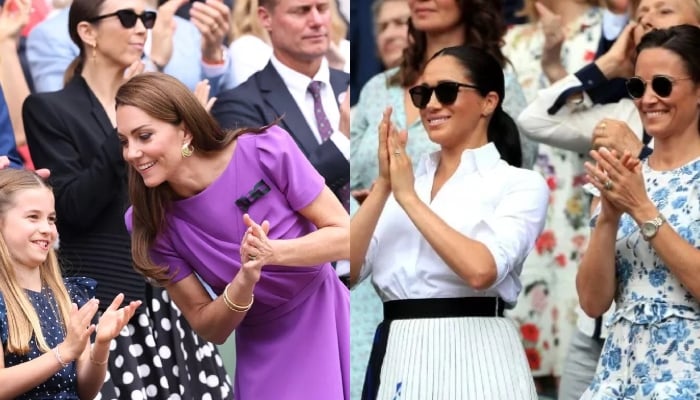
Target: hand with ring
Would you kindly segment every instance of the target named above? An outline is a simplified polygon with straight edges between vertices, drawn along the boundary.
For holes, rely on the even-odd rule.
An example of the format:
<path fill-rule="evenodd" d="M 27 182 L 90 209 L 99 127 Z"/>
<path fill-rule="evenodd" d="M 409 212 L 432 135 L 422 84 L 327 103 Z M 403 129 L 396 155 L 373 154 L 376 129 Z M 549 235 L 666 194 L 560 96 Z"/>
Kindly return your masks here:
<path fill-rule="evenodd" d="M 641 170 L 641 162 L 627 151 L 620 158 L 615 150 L 611 151 L 604 148 L 590 152 L 591 157 L 596 161 L 596 165 L 586 161 L 585 166 L 590 182 L 601 192 L 602 212 L 610 216 L 617 217 L 623 213 L 631 214 L 641 208 L 647 206 L 651 203 L 647 195 Z"/>
<path fill-rule="evenodd" d="M 389 160 L 389 175 L 392 193 L 397 201 L 401 204 L 406 200 L 416 196 L 414 185 L 415 180 L 412 165 L 412 161 L 406 150 L 408 135 L 406 130 L 399 131 L 393 127 L 387 134 L 386 147 L 386 152 L 394 155 Z"/>
<path fill-rule="evenodd" d="M 639 137 L 630 127 L 626 122 L 620 120 L 610 119 L 607 118 L 600 121 L 593 131 L 592 140 L 592 148 L 596 150 L 604 146 L 609 150 L 615 150 L 618 154 L 622 154 L 626 151 L 633 155 L 637 155 L 641 152 L 643 145 Z"/>
<path fill-rule="evenodd" d="M 230 29 L 230 16 L 231 12 L 227 5 L 221 0 L 203 2 L 201 1 L 193 2 L 190 11 L 190 19 L 202 35 L 202 55 L 203 59 L 211 63 L 224 62 L 223 41 L 225 36 Z"/>
<path fill-rule="evenodd" d="M 255 283 L 259 279 L 262 266 L 275 264 L 273 242 L 266 237 L 269 232 L 270 226 L 268 221 L 263 221 L 262 224 L 257 224 L 248 214 L 244 214 L 243 220 L 247 227 L 246 231 L 240 245 L 241 265 L 241 273 L 247 274 Z"/>

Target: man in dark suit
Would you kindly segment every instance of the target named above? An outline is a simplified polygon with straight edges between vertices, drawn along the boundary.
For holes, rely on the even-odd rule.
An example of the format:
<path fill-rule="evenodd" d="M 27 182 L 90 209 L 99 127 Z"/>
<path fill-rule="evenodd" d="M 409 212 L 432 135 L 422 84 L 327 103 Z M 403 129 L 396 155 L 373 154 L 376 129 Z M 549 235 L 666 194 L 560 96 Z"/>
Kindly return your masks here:
<path fill-rule="evenodd" d="M 330 25 L 331 13 L 329 0 L 261 0 L 258 16 L 270 36 L 273 52 L 270 62 L 238 87 L 219 94 L 211 112 L 223 128 L 258 127 L 268 124 L 280 117 L 279 125 L 289 132 L 334 193 L 347 205 L 349 198 L 347 187 L 349 180 L 349 105 L 339 110 L 339 105 L 349 84 L 349 74 L 329 68 L 325 56 L 330 43 Z"/>

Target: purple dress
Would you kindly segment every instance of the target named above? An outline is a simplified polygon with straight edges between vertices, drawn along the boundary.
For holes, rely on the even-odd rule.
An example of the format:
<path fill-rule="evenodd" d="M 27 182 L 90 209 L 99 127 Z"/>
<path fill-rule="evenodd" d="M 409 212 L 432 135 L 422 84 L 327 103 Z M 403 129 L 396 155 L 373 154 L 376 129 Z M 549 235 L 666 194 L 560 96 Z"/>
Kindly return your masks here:
<path fill-rule="evenodd" d="M 167 215 L 168 228 L 158 236 L 151 254 L 155 262 L 169 267 L 176 282 L 195 272 L 219 295 L 240 268 L 239 246 L 246 229 L 242 216 L 246 211 L 258 224 L 267 219 L 270 223 L 269 239 L 297 238 L 316 230 L 315 226 L 297 212 L 315 200 L 324 187 L 323 179 L 300 151 L 287 132 L 275 126 L 260 134 L 247 134 L 239 137 L 231 162 L 223 173 L 207 188 L 195 196 L 175 202 Z M 237 400 L 349 400 L 349 292 L 336 276 L 330 263 L 312 267 L 264 266 L 260 280 L 254 290 L 255 303 L 236 331 L 236 361 L 235 396 Z"/>

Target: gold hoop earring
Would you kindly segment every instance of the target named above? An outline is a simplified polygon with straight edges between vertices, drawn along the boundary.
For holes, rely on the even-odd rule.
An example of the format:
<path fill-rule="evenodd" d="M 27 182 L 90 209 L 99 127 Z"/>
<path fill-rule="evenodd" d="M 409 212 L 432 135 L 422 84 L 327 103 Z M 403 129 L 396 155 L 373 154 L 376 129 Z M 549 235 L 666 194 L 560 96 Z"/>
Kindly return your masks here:
<path fill-rule="evenodd" d="M 194 148 L 190 143 L 183 143 L 181 150 L 181 153 L 184 158 L 188 158 L 189 157 L 193 154 Z"/>

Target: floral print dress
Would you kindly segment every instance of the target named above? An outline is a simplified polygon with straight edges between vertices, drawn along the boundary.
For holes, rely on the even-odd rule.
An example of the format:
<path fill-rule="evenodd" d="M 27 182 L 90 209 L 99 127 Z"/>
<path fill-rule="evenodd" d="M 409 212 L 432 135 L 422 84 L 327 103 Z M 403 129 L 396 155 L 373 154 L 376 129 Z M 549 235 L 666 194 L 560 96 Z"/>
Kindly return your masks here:
<path fill-rule="evenodd" d="M 589 197 L 582 188 L 585 183 L 584 155 L 539 143 L 537 160 L 533 169 L 541 173 L 548 183 L 551 193 L 546 225 L 533 250 L 524 263 L 521 278 L 523 289 L 515 309 L 506 313 L 519 326 L 524 347 L 534 376 L 561 376 L 569 340 L 576 327 L 578 300 L 575 287 L 576 271 L 588 241 Z M 544 45 L 544 34 L 537 23 L 512 26 L 505 38 L 504 52 L 514 64 L 518 79 L 528 102 L 532 101 L 539 90 L 549 85 L 541 67 L 542 50 Z M 588 11 L 567 26 L 567 36 L 562 48 L 561 57 L 565 69 L 571 73 L 594 61 L 602 30 L 602 9 L 592 6 Z"/>
<path fill-rule="evenodd" d="M 617 308 L 610 322 L 610 331 L 603 348 L 594 380 L 581 399 L 610 400 L 644 399 L 673 400 L 700 399 L 700 303 L 685 288 L 659 257 L 652 246 L 641 237 L 638 226 L 629 215 L 624 214 L 620 221 L 617 237 L 615 258 L 617 285 L 616 298 Z M 647 194 L 672 227 L 685 241 L 700 249 L 700 157 L 694 161 L 678 169 L 661 172 L 652 170 L 645 159 L 642 165 Z"/>

